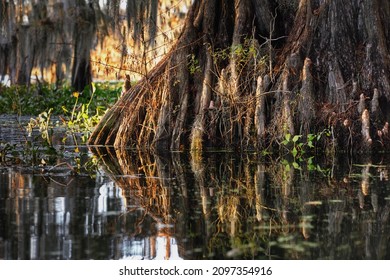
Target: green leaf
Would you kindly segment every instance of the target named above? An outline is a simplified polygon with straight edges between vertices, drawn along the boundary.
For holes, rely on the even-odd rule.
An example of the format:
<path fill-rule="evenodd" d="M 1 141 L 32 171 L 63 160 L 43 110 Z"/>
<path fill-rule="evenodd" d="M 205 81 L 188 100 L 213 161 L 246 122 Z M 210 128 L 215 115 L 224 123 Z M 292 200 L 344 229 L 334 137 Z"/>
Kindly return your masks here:
<path fill-rule="evenodd" d="M 296 147 L 294 147 L 291 153 L 292 153 L 293 156 L 296 157 L 298 153 L 298 149 L 297 151 Z"/>
<path fill-rule="evenodd" d="M 300 170 L 301 170 L 301 169 L 300 165 L 296 162 L 293 162 L 292 164 L 295 169 Z"/>
<path fill-rule="evenodd" d="M 291 133 L 290 135 L 289 133 L 285 135 L 285 140 L 288 142 L 290 142 L 291 138 Z"/>
<path fill-rule="evenodd" d="M 312 164 L 309 164 L 307 167 L 308 170 L 311 171 L 316 171 L 316 166 Z"/>
<path fill-rule="evenodd" d="M 295 135 L 292 140 L 295 144 L 302 136 L 303 135 Z"/>

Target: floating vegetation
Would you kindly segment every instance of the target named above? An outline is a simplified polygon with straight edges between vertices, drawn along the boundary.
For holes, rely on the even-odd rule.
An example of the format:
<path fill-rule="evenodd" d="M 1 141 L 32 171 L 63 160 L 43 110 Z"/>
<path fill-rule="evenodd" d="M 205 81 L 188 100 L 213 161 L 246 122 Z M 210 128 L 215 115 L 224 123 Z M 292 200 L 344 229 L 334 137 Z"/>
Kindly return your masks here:
<path fill-rule="evenodd" d="M 88 104 L 89 113 L 93 113 L 102 108 L 107 109 L 117 101 L 120 96 L 122 88 L 122 83 L 106 83 L 95 83 L 95 92 L 88 86 L 82 91 L 78 93 L 78 105 L 74 109 L 75 101 L 74 90 L 68 85 L 59 86 L 53 85 L 33 84 L 28 87 L 20 85 L 7 87 L 5 86 L 0 86 L 0 114 L 11 114 L 21 116 L 37 116 L 43 112 L 47 112 L 51 110 L 53 115 L 60 116 L 64 114 L 64 111 L 72 111 L 73 107 L 75 115 L 80 111 L 83 104 Z"/>

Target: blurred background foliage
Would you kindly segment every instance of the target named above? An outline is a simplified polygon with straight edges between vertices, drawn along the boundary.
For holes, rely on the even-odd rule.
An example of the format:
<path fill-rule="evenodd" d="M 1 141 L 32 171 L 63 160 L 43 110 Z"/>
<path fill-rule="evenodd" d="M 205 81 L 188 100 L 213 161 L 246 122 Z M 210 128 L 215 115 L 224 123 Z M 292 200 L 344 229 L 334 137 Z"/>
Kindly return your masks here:
<path fill-rule="evenodd" d="M 169 48 L 181 29 L 185 14 L 191 2 L 190 0 L 179 0 L 175 1 L 161 0 L 54 0 L 0 0 L 0 81 L 7 85 L 25 85 L 29 87 L 31 83 L 39 84 L 43 83 L 54 84 L 58 86 L 68 83 L 74 90 L 81 91 L 93 81 L 123 80 L 127 74 L 131 80 L 139 79 L 151 67 L 156 64 Z"/>

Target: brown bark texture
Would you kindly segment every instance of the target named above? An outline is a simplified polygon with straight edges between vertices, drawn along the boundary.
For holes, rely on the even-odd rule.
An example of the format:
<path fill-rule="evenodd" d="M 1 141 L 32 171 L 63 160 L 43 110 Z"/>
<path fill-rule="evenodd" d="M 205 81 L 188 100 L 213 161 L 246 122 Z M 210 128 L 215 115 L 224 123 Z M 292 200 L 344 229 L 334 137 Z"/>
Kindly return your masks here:
<path fill-rule="evenodd" d="M 389 57 L 390 39 L 390 3 L 386 0 L 302 0 L 298 1 L 242 0 L 229 1 L 215 0 L 195 0 L 190 10 L 181 35 L 172 49 L 161 62 L 133 87 L 110 109 L 96 128 L 89 141 L 90 145 L 112 145 L 118 147 L 150 148 L 160 151 L 189 149 L 197 152 L 212 146 L 234 149 L 262 149 L 277 146 L 288 136 L 301 135 L 301 142 L 311 134 L 319 135 L 326 130 L 329 137 L 321 139 L 323 147 L 333 146 L 338 149 L 367 150 L 385 148 L 389 143 L 388 128 L 390 92 L 390 61 Z"/>

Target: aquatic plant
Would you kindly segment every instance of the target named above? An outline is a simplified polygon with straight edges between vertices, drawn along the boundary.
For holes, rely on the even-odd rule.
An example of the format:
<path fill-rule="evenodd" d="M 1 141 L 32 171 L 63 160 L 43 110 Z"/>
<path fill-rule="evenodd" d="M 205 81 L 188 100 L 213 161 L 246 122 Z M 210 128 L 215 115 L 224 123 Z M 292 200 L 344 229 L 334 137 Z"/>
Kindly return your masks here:
<path fill-rule="evenodd" d="M 0 114 L 6 114 L 29 115 L 36 116 L 41 113 L 51 109 L 53 115 L 62 115 L 64 112 L 63 108 L 70 110 L 69 108 L 73 108 L 74 103 L 74 99 L 72 98 L 74 91 L 69 85 L 65 84 L 59 87 L 51 84 L 34 84 L 29 87 L 25 86 L 12 86 L 8 87 L 4 86 L 0 86 Z M 78 104 L 85 104 L 89 103 L 89 108 L 90 112 L 94 112 L 99 108 L 108 108 L 114 104 L 119 98 L 121 91 L 122 83 L 120 82 L 114 83 L 107 82 L 103 83 L 94 83 L 95 88 L 94 99 L 91 98 L 92 93 L 89 86 L 79 93 Z"/>
<path fill-rule="evenodd" d="M 286 133 L 283 141 L 281 141 L 281 146 L 291 154 L 295 158 L 301 158 L 304 154 L 310 150 L 314 150 L 322 138 L 331 136 L 330 129 L 325 129 L 317 133 L 310 133 L 305 137 L 302 135 L 291 135 L 290 133 Z"/>
<path fill-rule="evenodd" d="M 13 144 L 13 145 L 7 142 L 0 142 L 0 162 L 1 164 L 5 164 L 9 162 L 15 155 L 16 149 L 15 151 L 15 146 L 17 145 Z"/>
<path fill-rule="evenodd" d="M 73 109 L 70 111 L 64 106 L 61 107 L 66 115 L 70 115 L 68 119 L 63 119 L 65 126 L 73 133 L 82 133 L 82 139 L 85 144 L 90 134 L 101 118 L 104 114 L 107 109 L 103 106 L 95 104 L 95 113 L 91 113 L 90 107 L 94 99 L 94 96 L 96 91 L 96 87 L 95 83 L 91 83 L 91 88 L 87 87 L 82 93 L 76 92 L 73 93 L 73 97 L 75 98 Z M 79 101 L 80 95 L 88 91 L 91 92 L 89 102 L 80 104 Z"/>

